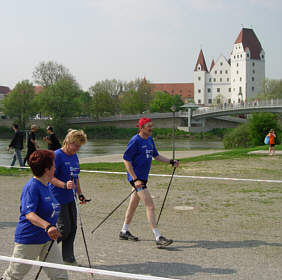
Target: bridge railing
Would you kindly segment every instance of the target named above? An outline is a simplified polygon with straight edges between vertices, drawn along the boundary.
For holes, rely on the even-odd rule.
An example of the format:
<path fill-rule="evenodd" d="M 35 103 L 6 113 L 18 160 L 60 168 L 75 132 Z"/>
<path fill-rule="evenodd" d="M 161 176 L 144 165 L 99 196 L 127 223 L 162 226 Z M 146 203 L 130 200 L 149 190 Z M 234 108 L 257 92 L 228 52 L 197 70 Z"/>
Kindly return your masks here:
<path fill-rule="evenodd" d="M 225 111 L 229 111 L 243 109 L 254 108 L 273 107 L 282 106 L 282 99 L 270 99 L 268 100 L 258 100 L 247 102 L 245 102 L 234 104 L 231 103 L 229 104 L 226 103 L 208 107 L 203 107 L 199 108 L 192 112 L 193 116 L 205 114 Z"/>

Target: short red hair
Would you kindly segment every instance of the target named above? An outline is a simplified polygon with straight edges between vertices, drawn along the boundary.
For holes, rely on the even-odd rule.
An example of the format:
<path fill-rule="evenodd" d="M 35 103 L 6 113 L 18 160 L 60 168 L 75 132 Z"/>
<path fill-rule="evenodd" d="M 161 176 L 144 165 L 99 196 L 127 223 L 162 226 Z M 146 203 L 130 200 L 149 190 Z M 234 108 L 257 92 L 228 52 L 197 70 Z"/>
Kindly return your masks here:
<path fill-rule="evenodd" d="M 37 150 L 33 152 L 29 158 L 29 165 L 31 169 L 33 174 L 38 177 L 44 176 L 45 170 L 47 168 L 50 170 L 54 163 L 55 155 L 53 151 L 49 150 Z"/>

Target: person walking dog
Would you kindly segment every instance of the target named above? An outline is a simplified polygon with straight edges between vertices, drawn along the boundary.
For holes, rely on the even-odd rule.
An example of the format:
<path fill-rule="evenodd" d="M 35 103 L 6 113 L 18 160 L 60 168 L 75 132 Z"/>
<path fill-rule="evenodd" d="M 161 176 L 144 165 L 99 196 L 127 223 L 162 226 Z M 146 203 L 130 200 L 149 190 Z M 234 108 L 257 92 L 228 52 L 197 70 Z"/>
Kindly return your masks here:
<path fill-rule="evenodd" d="M 174 167 L 178 167 L 179 164 L 177 160 L 171 160 L 159 154 L 155 146 L 155 144 L 151 136 L 153 127 L 152 122 L 149 118 L 141 118 L 138 123 L 139 133 L 132 137 L 123 156 L 125 166 L 127 170 L 127 174 L 128 180 L 131 185 L 136 191 L 131 196 L 129 204 L 125 214 L 125 218 L 124 223 L 119 235 L 120 240 L 124 240 L 139 241 L 138 237 L 134 236 L 128 229 L 140 200 L 142 201 L 145 206 L 148 221 L 156 240 L 156 245 L 159 247 L 164 247 L 170 245 L 173 241 L 172 239 L 168 239 L 161 235 L 157 227 L 155 215 L 155 205 L 147 187 L 147 183 L 149 172 L 151 167 L 152 157 L 158 161 L 170 164 Z"/>

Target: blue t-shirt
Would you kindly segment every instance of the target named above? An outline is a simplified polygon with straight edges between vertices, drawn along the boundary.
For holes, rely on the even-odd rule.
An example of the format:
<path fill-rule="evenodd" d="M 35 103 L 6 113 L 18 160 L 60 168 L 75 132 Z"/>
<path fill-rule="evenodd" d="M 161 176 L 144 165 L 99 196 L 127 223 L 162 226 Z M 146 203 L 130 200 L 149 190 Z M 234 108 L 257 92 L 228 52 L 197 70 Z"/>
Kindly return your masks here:
<path fill-rule="evenodd" d="M 138 133 L 137 135 L 133 136 L 129 142 L 126 150 L 123 156 L 123 159 L 128 161 L 131 162 L 134 171 L 138 179 L 147 180 L 151 166 L 152 158 L 158 156 L 158 153 L 153 140 L 151 137 L 146 138 L 148 139 L 143 139 Z M 128 181 L 132 181 L 133 180 L 129 173 L 127 173 Z"/>
<path fill-rule="evenodd" d="M 80 167 L 78 158 L 76 154 L 70 156 L 64 153 L 62 149 L 59 149 L 55 151 L 55 164 L 56 170 L 54 174 L 54 177 L 64 182 L 70 181 L 72 172 L 73 176 L 75 184 L 76 184 L 78 177 L 79 172 L 80 174 Z M 55 186 L 51 184 L 51 190 L 53 194 L 57 200 L 60 204 L 65 204 L 73 201 L 74 199 L 73 189 L 65 189 L 58 187 Z"/>
<path fill-rule="evenodd" d="M 26 219 L 25 215 L 31 212 L 33 212 L 43 219 L 49 222 L 50 224 L 55 225 L 60 211 L 60 205 L 50 191 L 49 186 L 45 186 L 38 180 L 32 177 L 26 184 L 23 189 L 21 195 L 20 215 L 18 224 L 17 225 L 15 233 L 15 242 L 22 244 L 41 244 L 45 243 L 50 240 L 48 235 L 45 230 L 37 226 L 33 225 L 30 221 Z"/>

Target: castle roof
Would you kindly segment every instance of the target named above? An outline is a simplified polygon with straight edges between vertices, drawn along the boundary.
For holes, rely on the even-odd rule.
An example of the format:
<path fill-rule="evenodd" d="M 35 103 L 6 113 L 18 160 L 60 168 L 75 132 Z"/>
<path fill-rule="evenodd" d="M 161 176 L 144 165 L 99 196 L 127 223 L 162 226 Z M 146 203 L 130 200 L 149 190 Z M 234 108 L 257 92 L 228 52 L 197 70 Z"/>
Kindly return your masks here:
<path fill-rule="evenodd" d="M 214 60 L 213 58 L 210 68 L 210 73 L 215 64 Z"/>
<path fill-rule="evenodd" d="M 250 51 L 251 59 L 260 59 L 260 54 L 262 50 L 262 47 L 253 29 L 243 28 L 242 29 L 235 42 L 235 44 L 242 43 L 244 50 L 246 51 L 247 47 Z"/>
<path fill-rule="evenodd" d="M 202 49 L 201 48 L 198 58 L 197 63 L 196 63 L 194 71 L 197 71 L 198 69 L 198 65 L 202 66 L 201 67 L 201 71 L 204 71 L 208 72 L 205 60 Z"/>

